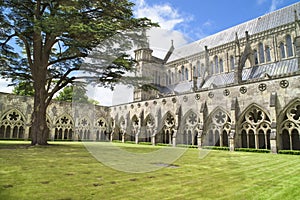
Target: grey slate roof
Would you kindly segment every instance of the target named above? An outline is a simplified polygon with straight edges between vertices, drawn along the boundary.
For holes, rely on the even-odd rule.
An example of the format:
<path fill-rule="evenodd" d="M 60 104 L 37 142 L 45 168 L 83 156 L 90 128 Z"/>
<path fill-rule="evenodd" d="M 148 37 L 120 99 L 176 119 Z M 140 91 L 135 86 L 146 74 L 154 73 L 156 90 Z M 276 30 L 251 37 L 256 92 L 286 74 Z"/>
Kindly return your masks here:
<path fill-rule="evenodd" d="M 297 58 L 292 58 L 294 59 L 289 59 L 274 63 L 262 65 L 244 69 L 242 75 L 242 79 L 245 80 L 252 80 L 262 78 L 267 74 L 270 76 L 276 76 L 280 75 L 287 74 L 299 71 L 298 66 Z M 201 89 L 208 88 L 209 88 L 213 85 L 214 85 L 218 87 L 223 86 L 234 83 L 234 72 L 230 72 L 228 73 L 224 73 L 211 76 L 206 78 L 205 82 Z M 191 81 L 185 81 L 179 83 L 175 85 L 167 86 L 168 90 L 164 90 L 164 94 L 169 94 L 173 91 L 178 94 L 187 92 L 191 91 L 191 90 L 193 86 L 193 82 Z M 200 83 L 200 80 L 198 80 L 198 87 Z"/>
<path fill-rule="evenodd" d="M 168 61 L 168 63 L 185 57 L 193 55 L 200 52 L 204 51 L 205 46 L 208 46 L 208 48 L 212 48 L 217 46 L 231 42 L 235 40 L 235 33 L 237 33 L 239 38 L 245 38 L 245 30 L 251 35 L 271 29 L 282 25 L 287 24 L 294 22 L 295 17 L 294 10 L 300 13 L 300 2 L 299 2 L 292 5 L 270 13 L 244 23 L 238 25 L 228 29 L 207 37 L 179 48 L 175 49 Z"/>

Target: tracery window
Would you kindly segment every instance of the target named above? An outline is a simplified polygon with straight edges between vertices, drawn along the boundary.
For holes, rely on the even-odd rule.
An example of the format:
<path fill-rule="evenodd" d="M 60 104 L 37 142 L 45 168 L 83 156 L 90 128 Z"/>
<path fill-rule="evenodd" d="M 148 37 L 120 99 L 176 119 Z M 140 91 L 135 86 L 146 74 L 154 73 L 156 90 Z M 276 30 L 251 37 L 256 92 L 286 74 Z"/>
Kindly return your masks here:
<path fill-rule="evenodd" d="M 1 118 L 0 131 L 0 138 L 5 138 L 12 139 L 10 138 L 18 139 L 18 138 L 22 139 L 24 138 L 25 126 L 25 120 L 21 113 L 17 110 L 14 109 L 9 111 Z"/>
<path fill-rule="evenodd" d="M 56 120 L 55 127 L 55 132 L 54 139 L 63 140 L 69 140 L 73 139 L 74 125 L 73 121 L 71 117 L 67 115 L 64 115 L 60 117 Z M 85 124 L 87 122 L 85 121 L 81 122 Z"/>
<path fill-rule="evenodd" d="M 234 64 L 235 66 L 234 56 L 230 56 L 230 69 L 231 71 L 234 70 L 234 66 L 235 68 Z"/>
<path fill-rule="evenodd" d="M 253 51 L 254 61 L 255 65 L 259 64 L 258 63 L 258 59 L 257 50 L 255 50 Z"/>
<path fill-rule="evenodd" d="M 185 70 L 185 80 L 189 80 L 189 71 L 187 67 Z"/>
<path fill-rule="evenodd" d="M 109 139 L 109 135 L 107 130 L 108 128 L 108 124 L 106 120 L 102 117 L 97 120 L 96 121 L 95 126 L 97 131 L 96 132 L 96 140 L 104 141 L 108 141 Z"/>
<path fill-rule="evenodd" d="M 241 144 L 240 144 L 242 148 L 247 148 L 266 149 L 270 149 L 270 136 L 271 128 L 270 124 L 271 124 L 270 120 L 268 116 L 263 110 L 258 107 L 254 105 L 249 109 L 248 109 L 242 117 L 243 120 L 241 122 L 239 130 L 240 129 L 241 130 L 240 134 L 241 140 Z"/>
<path fill-rule="evenodd" d="M 300 150 L 300 138 L 299 140 L 300 134 L 300 103 L 298 100 L 297 102 L 288 107 L 284 115 L 284 117 L 280 126 L 281 142 L 281 148 L 285 150 Z"/>
<path fill-rule="evenodd" d="M 223 110 L 219 108 L 214 111 L 214 112 L 210 114 L 209 119 L 207 123 L 208 128 L 206 130 L 206 134 L 204 140 L 204 145 L 209 146 L 229 146 L 228 141 L 228 135 L 230 134 L 231 126 L 231 122 L 230 118 L 227 113 Z"/>
<path fill-rule="evenodd" d="M 266 57 L 266 61 L 269 62 L 271 61 L 271 53 L 270 48 L 271 47 L 267 46 L 265 48 Z"/>
<path fill-rule="evenodd" d="M 195 76 L 200 77 L 201 75 L 201 66 L 199 61 L 197 61 L 197 75 Z"/>
<path fill-rule="evenodd" d="M 184 124 L 182 124 L 183 128 L 182 134 L 179 135 L 181 136 L 177 139 L 179 140 L 178 143 L 189 145 L 197 145 L 197 141 L 198 129 L 197 131 L 198 123 L 198 118 L 197 114 L 193 112 L 189 112 L 186 116 L 184 121 L 183 119 Z"/>
<path fill-rule="evenodd" d="M 216 55 L 214 58 L 214 74 L 215 74 L 219 73 L 219 69 L 218 58 Z"/>
<path fill-rule="evenodd" d="M 141 141 L 144 142 L 151 142 L 151 138 L 154 132 L 155 122 L 155 120 L 153 116 L 149 114 L 145 119 L 144 126 L 145 124 L 145 131 L 141 133 L 144 135 L 141 135 Z"/>
<path fill-rule="evenodd" d="M 287 35 L 286 38 L 286 43 L 287 53 L 287 57 L 292 57 L 293 55 L 293 47 L 292 40 L 290 35 Z"/>
<path fill-rule="evenodd" d="M 185 71 L 184 70 L 184 66 L 181 66 L 181 79 L 179 80 L 184 81 L 184 77 L 186 77 L 184 75 Z"/>
<path fill-rule="evenodd" d="M 262 43 L 259 43 L 259 61 L 260 63 L 264 63 L 265 61 L 264 51 L 264 47 Z"/>
<path fill-rule="evenodd" d="M 285 49 L 284 43 L 282 41 L 279 46 L 280 50 L 280 54 L 282 59 L 286 58 Z"/>
<path fill-rule="evenodd" d="M 220 58 L 219 64 L 220 68 L 219 66 L 220 72 L 220 73 L 224 72 L 223 60 L 221 59 Z"/>

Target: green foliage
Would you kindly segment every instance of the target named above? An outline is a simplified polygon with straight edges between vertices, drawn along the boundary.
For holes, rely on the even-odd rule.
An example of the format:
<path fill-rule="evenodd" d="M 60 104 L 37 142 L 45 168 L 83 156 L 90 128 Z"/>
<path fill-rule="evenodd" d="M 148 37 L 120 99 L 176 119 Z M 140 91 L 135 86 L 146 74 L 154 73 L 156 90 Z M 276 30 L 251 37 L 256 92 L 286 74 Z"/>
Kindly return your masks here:
<path fill-rule="evenodd" d="M 300 151 L 298 150 L 279 150 L 278 153 L 281 154 L 287 154 L 296 155 L 300 155 Z"/>
<path fill-rule="evenodd" d="M 75 86 L 66 86 L 59 94 L 55 99 L 61 101 L 71 102 L 82 103 L 88 103 L 96 105 L 100 104 L 99 103 L 98 101 L 91 99 L 86 95 L 86 91 L 83 87 Z"/>
<path fill-rule="evenodd" d="M 262 153 L 269 153 L 272 152 L 268 149 L 261 149 L 247 148 L 235 148 L 235 151 L 251 152 Z"/>
<path fill-rule="evenodd" d="M 218 150 L 222 150 L 229 151 L 230 150 L 229 147 L 225 147 L 215 146 L 204 146 L 201 148 L 205 149 Z"/>
<path fill-rule="evenodd" d="M 15 86 L 12 92 L 13 92 L 13 94 L 24 96 L 32 96 L 34 95 L 34 91 L 33 84 L 30 82 L 22 81 L 20 82 L 16 85 Z"/>
<path fill-rule="evenodd" d="M 32 144 L 46 144 L 48 133 L 45 112 L 52 99 L 58 91 L 70 84 L 81 82 L 113 88 L 117 83 L 121 82 L 138 86 L 143 85 L 143 79 L 123 79 L 127 72 L 134 72 L 134 61 L 126 52 L 145 41 L 142 31 L 156 25 L 146 18 L 134 19 L 132 8 L 134 4 L 127 0 L 50 0 L 1 0 L 0 5 L 0 76 L 4 78 L 11 78 L 14 84 L 20 81 L 33 83 L 35 100 L 32 118 L 31 135 L 34 139 Z"/>

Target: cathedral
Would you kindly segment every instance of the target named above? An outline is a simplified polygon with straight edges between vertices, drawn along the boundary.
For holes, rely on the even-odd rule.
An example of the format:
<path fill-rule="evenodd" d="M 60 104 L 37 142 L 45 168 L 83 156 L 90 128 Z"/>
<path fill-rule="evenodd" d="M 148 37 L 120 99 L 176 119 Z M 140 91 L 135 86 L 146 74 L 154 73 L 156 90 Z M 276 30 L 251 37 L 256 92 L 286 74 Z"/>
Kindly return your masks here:
<path fill-rule="evenodd" d="M 47 122 L 50 129 L 49 140 L 73 140 L 110 141 L 119 140 L 123 142 L 130 141 L 136 143 L 168 144 L 173 146 L 184 145 L 194 145 L 200 148 L 207 146 L 214 146 L 227 147 L 232 151 L 237 148 L 268 149 L 275 154 L 280 150 L 300 150 L 300 14 L 300 2 L 222 31 L 176 49 L 172 42 L 169 50 L 163 58 L 158 58 L 152 55 L 153 51 L 149 45 L 142 46 L 134 51 L 137 64 L 137 75 L 144 77 L 158 90 L 148 91 L 134 89 L 134 102 L 108 107 L 53 101 L 48 109 Z M 29 139 L 30 124 L 33 102 L 33 98 L 0 93 L 0 139 Z"/>

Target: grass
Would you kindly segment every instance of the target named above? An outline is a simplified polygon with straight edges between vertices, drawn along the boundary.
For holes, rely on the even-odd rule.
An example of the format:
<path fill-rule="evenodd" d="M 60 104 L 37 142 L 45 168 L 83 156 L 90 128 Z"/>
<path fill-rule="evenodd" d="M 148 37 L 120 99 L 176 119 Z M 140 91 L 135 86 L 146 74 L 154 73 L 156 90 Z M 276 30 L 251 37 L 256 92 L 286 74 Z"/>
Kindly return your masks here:
<path fill-rule="evenodd" d="M 300 156 L 290 155 L 219 151 L 211 150 L 207 156 L 201 159 L 199 157 L 199 149 L 189 149 L 174 163 L 174 167 L 168 167 L 148 173 L 127 173 L 114 170 L 97 161 L 84 147 L 81 143 L 72 142 L 68 143 L 58 142 L 53 142 L 48 146 L 29 147 L 28 142 L 14 141 L 0 141 L 0 199 L 48 199 L 52 200 L 99 199 L 196 199 L 294 199 L 300 199 Z M 144 153 L 155 151 L 160 147 L 154 147 L 147 145 L 119 144 L 124 149 L 129 152 Z"/>

